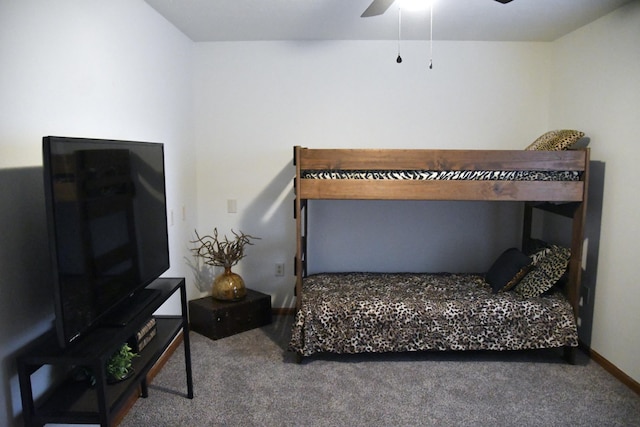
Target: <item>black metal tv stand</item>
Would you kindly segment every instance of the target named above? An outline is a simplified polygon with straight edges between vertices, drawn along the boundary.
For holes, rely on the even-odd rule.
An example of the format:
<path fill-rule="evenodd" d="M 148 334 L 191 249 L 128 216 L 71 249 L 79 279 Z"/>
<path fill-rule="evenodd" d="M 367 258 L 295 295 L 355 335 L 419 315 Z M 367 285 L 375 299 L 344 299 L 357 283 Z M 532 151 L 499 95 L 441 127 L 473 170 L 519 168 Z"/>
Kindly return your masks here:
<path fill-rule="evenodd" d="M 185 282 L 183 278 L 159 278 L 147 287 L 159 292 L 158 296 L 136 313 L 131 314 L 129 323 L 120 327 L 103 327 L 96 329 L 68 347 L 60 348 L 54 331 L 44 336 L 25 353 L 18 357 L 18 371 L 25 426 L 41 426 L 47 423 L 99 424 L 104 427 L 111 426 L 115 416 L 135 390 L 140 387 L 142 397 L 148 397 L 147 374 L 177 336 L 182 333 L 185 361 L 187 397 L 193 399 L 193 388 Z M 107 384 L 105 365 L 110 356 L 134 335 L 163 303 L 179 290 L 181 298 L 181 315 L 156 316 L 157 334 L 133 361 L 135 373 L 130 379 L 114 384 Z M 31 375 L 44 365 L 64 366 L 69 370 L 77 365 L 87 367 L 95 373 L 95 386 L 91 386 L 87 381 L 79 381 L 69 378 L 56 385 L 41 398 L 34 402 Z"/>
<path fill-rule="evenodd" d="M 125 326 L 133 320 L 134 317 L 148 305 L 152 303 L 154 299 L 161 295 L 161 290 L 146 288 L 137 292 L 122 302 L 116 310 L 108 313 L 100 323 L 104 327 L 121 327 Z"/>

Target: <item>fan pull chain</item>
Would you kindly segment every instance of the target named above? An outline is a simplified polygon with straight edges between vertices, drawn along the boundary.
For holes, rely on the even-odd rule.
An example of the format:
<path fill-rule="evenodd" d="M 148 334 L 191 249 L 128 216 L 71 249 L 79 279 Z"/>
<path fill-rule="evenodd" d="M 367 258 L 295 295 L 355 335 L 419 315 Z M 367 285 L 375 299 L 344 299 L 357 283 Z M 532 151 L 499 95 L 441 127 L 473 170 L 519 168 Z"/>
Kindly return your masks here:
<path fill-rule="evenodd" d="M 433 69 L 433 2 L 431 2 L 430 5 L 430 54 L 429 65 L 429 69 Z"/>
<path fill-rule="evenodd" d="M 401 33 L 401 7 L 398 7 L 398 46 L 397 51 L 398 49 L 398 55 L 396 61 L 398 64 L 402 63 L 402 59 L 400 53 Z"/>

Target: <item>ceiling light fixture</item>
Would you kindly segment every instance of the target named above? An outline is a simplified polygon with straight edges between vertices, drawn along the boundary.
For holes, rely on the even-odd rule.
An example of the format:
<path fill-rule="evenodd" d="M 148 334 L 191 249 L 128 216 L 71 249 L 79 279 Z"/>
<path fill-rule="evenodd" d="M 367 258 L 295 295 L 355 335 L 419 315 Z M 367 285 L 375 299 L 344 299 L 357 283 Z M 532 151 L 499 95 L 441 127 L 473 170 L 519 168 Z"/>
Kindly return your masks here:
<path fill-rule="evenodd" d="M 430 0 L 397 0 L 398 6 L 406 11 L 424 11 L 429 10 L 433 2 Z"/>

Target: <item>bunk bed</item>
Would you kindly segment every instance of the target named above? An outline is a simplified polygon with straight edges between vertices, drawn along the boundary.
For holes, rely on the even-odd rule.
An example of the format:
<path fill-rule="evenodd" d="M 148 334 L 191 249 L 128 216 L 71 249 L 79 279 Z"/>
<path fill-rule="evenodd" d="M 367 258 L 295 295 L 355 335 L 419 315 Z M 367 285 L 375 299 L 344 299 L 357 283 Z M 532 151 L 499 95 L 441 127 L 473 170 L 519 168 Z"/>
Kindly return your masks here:
<path fill-rule="evenodd" d="M 365 149 L 313 149 L 294 146 L 296 243 L 295 274 L 296 312 L 289 349 L 295 353 L 298 363 L 303 357 L 323 352 L 344 353 L 437 350 L 506 350 L 562 347 L 568 362 L 574 362 L 574 348 L 578 345 L 576 321 L 578 312 L 578 295 L 582 271 L 583 229 L 586 209 L 589 156 L 589 148 L 552 151 L 534 149 L 520 150 Z M 308 200 L 420 200 L 443 201 L 511 201 L 524 202 L 521 252 L 533 255 L 509 284 L 517 291 L 498 290 L 482 275 L 448 273 L 324 273 L 307 275 Z M 572 223 L 571 246 L 563 251 L 554 245 L 535 251 L 537 240 L 532 237 L 533 209 L 540 209 L 570 218 Z M 518 292 L 520 283 L 544 273 L 544 267 L 535 264 L 552 251 L 564 254 L 563 286 L 546 287 L 539 293 Z M 512 248 L 500 257 L 507 258 Z"/>

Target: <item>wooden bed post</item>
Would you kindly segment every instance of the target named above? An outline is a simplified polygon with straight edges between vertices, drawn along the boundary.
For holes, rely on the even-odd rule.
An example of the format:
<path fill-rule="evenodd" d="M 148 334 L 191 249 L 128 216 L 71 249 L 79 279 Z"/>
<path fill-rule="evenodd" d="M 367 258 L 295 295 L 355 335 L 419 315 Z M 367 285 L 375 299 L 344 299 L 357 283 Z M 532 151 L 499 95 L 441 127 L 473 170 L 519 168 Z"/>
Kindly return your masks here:
<path fill-rule="evenodd" d="M 584 229 L 586 222 L 586 215 L 588 199 L 589 168 L 590 158 L 590 149 L 585 147 L 584 169 L 582 177 L 583 185 L 583 190 L 582 199 L 578 204 L 573 213 L 572 220 L 571 257 L 569 261 L 568 276 L 568 281 L 566 293 L 567 298 L 573 308 L 574 318 L 578 324 L 580 314 L 579 311 L 583 267 L 582 263 L 584 243 Z M 575 364 L 576 356 L 576 348 L 568 346 L 564 348 L 564 356 L 566 361 L 571 364 Z"/>
<path fill-rule="evenodd" d="M 302 226 L 303 222 L 302 211 L 302 204 L 300 186 L 300 172 L 301 168 L 300 161 L 300 146 L 294 146 L 294 164 L 296 168 L 295 179 L 294 183 L 295 187 L 295 213 L 294 211 L 296 222 L 296 255 L 295 260 L 296 282 L 295 286 L 296 306 L 296 310 L 299 310 L 301 305 L 302 291 L 303 263 L 304 250 L 303 245 L 303 231 Z M 306 215 L 306 208 L 305 210 L 305 217 Z"/>
<path fill-rule="evenodd" d="M 590 150 L 586 147 L 585 152 L 585 168 L 583 174 L 583 196 L 582 200 L 578 205 L 573 215 L 572 226 L 571 256 L 569 264 L 569 279 L 567 296 L 574 310 L 574 314 L 577 320 L 579 316 L 579 301 L 582 271 L 582 262 L 584 238 L 584 228 L 586 221 L 586 214 L 588 193 Z"/>
<path fill-rule="evenodd" d="M 567 299 L 572 306 L 574 317 L 577 324 L 579 317 L 579 310 L 581 289 L 583 247 L 584 243 L 584 227 L 586 223 L 586 215 L 588 196 L 590 149 L 585 147 L 584 168 L 582 178 L 583 185 L 581 201 L 577 203 L 576 207 L 570 215 L 562 209 L 557 210 L 553 209 L 544 209 L 546 210 L 563 214 L 568 216 L 572 219 L 571 254 L 568 269 L 568 282 L 565 292 Z M 525 203 L 523 219 L 522 240 L 522 249 L 529 252 L 532 237 L 533 215 L 533 208 L 536 206 L 530 203 Z M 564 357 L 571 364 L 575 364 L 575 347 L 564 347 Z"/>
<path fill-rule="evenodd" d="M 294 181 L 295 204 L 294 209 L 294 214 L 296 221 L 296 246 L 295 267 L 296 281 L 295 285 L 296 311 L 300 310 L 302 299 L 302 280 L 306 273 L 306 247 L 307 225 L 307 199 L 302 199 L 301 184 L 301 165 L 300 152 L 303 148 L 299 146 L 294 146 L 294 157 L 293 162 L 296 169 Z M 301 353 L 295 351 L 295 362 L 298 364 L 302 363 L 303 357 Z"/>
<path fill-rule="evenodd" d="M 522 235 L 521 248 L 523 251 L 528 253 L 530 249 L 531 240 L 532 236 L 532 226 L 533 208 L 530 203 L 525 202 L 524 206 L 524 210 L 522 230 Z"/>

